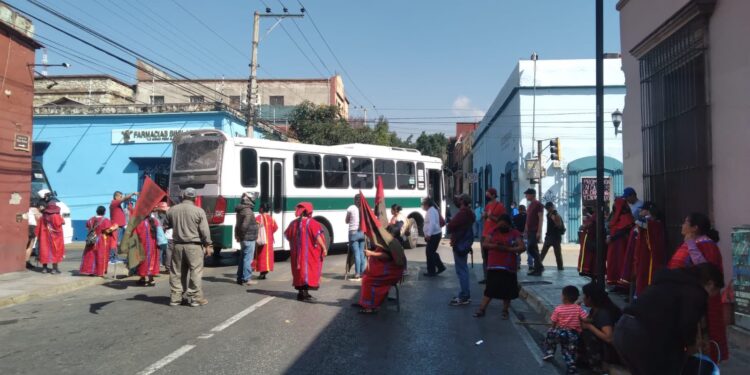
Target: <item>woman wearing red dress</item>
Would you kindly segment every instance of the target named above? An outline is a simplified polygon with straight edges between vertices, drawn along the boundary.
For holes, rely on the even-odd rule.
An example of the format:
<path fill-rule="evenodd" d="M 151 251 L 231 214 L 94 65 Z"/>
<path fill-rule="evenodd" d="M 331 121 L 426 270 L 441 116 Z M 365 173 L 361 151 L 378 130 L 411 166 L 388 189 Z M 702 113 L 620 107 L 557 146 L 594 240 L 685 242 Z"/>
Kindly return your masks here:
<path fill-rule="evenodd" d="M 116 242 L 116 238 L 111 235 L 118 227 L 107 218 L 103 216 L 106 212 L 105 206 L 99 206 L 96 211 L 96 215 L 87 221 L 86 227 L 89 231 L 93 230 L 97 236 L 95 244 L 86 246 L 83 252 L 79 273 L 82 275 L 96 276 L 103 277 L 107 269 L 109 251 L 112 241 Z"/>
<path fill-rule="evenodd" d="M 645 202 L 640 211 L 640 217 L 636 222 L 637 237 L 636 241 L 634 262 L 635 284 L 635 296 L 639 296 L 648 286 L 652 284 L 654 275 L 657 271 L 665 267 L 667 259 L 666 252 L 666 242 L 664 234 L 664 224 L 659 220 L 656 205 L 650 202 Z"/>
<path fill-rule="evenodd" d="M 613 212 L 609 222 L 609 234 L 607 238 L 606 275 L 606 283 L 610 285 L 621 285 L 623 266 L 626 256 L 628 242 L 630 233 L 634 225 L 634 218 L 626 200 L 622 198 L 617 198 L 614 203 Z"/>
<path fill-rule="evenodd" d="M 273 271 L 274 267 L 274 234 L 278 229 L 277 224 L 269 212 L 269 207 L 268 203 L 263 203 L 260 208 L 259 214 L 256 218 L 256 222 L 265 233 L 266 243 L 263 245 L 258 245 L 255 253 L 255 257 L 252 264 L 252 269 L 260 272 L 259 280 L 265 280 L 267 273 Z"/>
<path fill-rule="evenodd" d="M 154 276 L 159 274 L 160 270 L 160 251 L 157 243 L 156 228 L 160 223 L 150 215 L 136 226 L 135 232 L 144 250 L 144 257 L 139 264 L 137 268 L 137 273 L 140 277 L 138 284 L 148 286 L 155 286 Z"/>
<path fill-rule="evenodd" d="M 312 217 L 313 207 L 310 202 L 302 202 L 296 205 L 296 219 L 290 223 L 284 233 L 290 244 L 290 262 L 292 269 L 293 285 L 298 291 L 297 300 L 307 302 L 311 302 L 315 299 L 309 294 L 309 290 L 315 290 L 319 288 L 324 256 L 328 254 L 322 225 Z"/>
<path fill-rule="evenodd" d="M 719 241 L 719 233 L 712 226 L 708 217 L 701 213 L 693 213 L 685 218 L 681 230 L 684 240 L 683 244 L 679 247 L 666 266 L 671 269 L 688 267 L 708 262 L 722 270 L 723 266 L 721 253 L 716 243 Z M 709 338 L 712 342 L 707 352 L 715 363 L 729 359 L 729 355 L 726 332 L 726 324 L 723 313 L 723 308 L 720 295 L 709 296 L 706 318 Z"/>
<path fill-rule="evenodd" d="M 64 258 L 65 252 L 63 229 L 64 220 L 60 214 L 60 209 L 53 200 L 49 200 L 37 224 L 36 231 L 39 247 L 38 259 L 43 266 L 42 273 L 61 274 L 58 265 Z M 46 189 L 39 192 L 40 196 L 46 200 L 50 194 Z M 52 270 L 48 269 L 48 263 L 52 263 Z"/>

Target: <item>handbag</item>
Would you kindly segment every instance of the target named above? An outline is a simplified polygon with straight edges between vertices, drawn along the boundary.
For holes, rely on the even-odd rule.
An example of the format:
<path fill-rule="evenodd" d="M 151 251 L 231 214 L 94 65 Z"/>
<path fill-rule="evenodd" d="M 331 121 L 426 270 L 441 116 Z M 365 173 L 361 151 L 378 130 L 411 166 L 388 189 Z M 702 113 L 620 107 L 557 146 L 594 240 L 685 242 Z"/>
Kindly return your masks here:
<path fill-rule="evenodd" d="M 102 220 L 100 219 L 101 220 L 97 221 L 95 225 L 88 231 L 85 241 L 85 245 L 88 246 L 95 246 L 98 241 L 98 235 L 96 232 L 96 230 L 100 224 Z"/>
<path fill-rule="evenodd" d="M 162 226 L 156 226 L 156 235 L 157 245 L 161 246 L 166 245 L 168 244 L 168 240 Z"/>
<path fill-rule="evenodd" d="M 265 221 L 266 221 L 264 216 L 261 216 L 261 222 L 258 227 L 258 234 L 256 240 L 256 245 L 259 246 L 265 246 L 267 243 L 267 234 L 265 228 Z"/>

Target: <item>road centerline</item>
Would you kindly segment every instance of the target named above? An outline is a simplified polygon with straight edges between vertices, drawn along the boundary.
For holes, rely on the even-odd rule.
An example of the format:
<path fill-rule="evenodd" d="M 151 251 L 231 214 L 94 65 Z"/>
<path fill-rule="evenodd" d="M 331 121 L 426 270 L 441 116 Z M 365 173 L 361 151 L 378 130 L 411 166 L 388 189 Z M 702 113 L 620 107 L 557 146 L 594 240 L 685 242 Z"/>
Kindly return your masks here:
<path fill-rule="evenodd" d="M 270 296 L 259 301 L 242 311 L 236 314 L 220 324 L 210 330 L 210 332 L 220 332 L 227 328 L 241 319 L 254 311 L 258 308 L 264 305 L 274 299 L 276 297 Z"/>

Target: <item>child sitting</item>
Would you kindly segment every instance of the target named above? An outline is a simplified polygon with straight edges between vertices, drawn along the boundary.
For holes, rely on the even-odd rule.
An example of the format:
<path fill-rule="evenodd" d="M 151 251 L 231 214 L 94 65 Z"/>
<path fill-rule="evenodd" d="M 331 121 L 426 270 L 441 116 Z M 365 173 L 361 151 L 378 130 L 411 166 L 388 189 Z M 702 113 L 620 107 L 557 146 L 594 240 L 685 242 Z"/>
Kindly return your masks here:
<path fill-rule="evenodd" d="M 552 327 L 548 330 L 546 338 L 544 342 L 544 360 L 549 360 L 553 358 L 557 344 L 560 344 L 562 354 L 565 361 L 568 374 L 577 374 L 576 364 L 577 347 L 579 340 L 579 336 L 582 329 L 581 319 L 586 318 L 588 314 L 576 302 L 580 294 L 578 289 L 574 286 L 569 285 L 562 289 L 562 304 L 557 306 L 554 310 L 551 316 Z"/>

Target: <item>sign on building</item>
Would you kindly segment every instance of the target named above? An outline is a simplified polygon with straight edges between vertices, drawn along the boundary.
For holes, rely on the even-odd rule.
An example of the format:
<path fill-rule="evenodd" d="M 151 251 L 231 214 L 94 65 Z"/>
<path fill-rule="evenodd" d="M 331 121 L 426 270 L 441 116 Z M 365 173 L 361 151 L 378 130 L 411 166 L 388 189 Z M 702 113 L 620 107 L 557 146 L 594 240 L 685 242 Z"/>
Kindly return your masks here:
<path fill-rule="evenodd" d="M 120 129 L 116 129 L 112 130 L 112 144 L 131 144 L 154 143 L 171 143 L 173 139 L 176 135 L 187 131 L 201 129 L 198 127 L 194 127 L 190 128 L 152 128 Z"/>
<path fill-rule="evenodd" d="M 581 197 L 584 207 L 589 206 L 595 206 L 597 198 L 596 177 L 581 177 Z M 604 200 L 607 204 L 610 200 L 611 185 L 611 181 L 610 177 L 604 177 Z"/>

